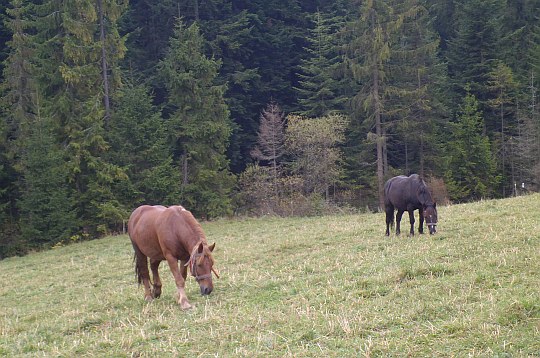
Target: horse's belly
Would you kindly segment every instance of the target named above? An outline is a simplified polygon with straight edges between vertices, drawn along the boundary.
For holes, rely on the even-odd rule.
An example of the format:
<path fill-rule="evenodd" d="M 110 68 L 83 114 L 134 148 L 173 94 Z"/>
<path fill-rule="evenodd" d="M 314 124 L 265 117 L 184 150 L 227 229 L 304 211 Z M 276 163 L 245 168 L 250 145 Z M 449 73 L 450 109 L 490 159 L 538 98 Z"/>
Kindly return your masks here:
<path fill-rule="evenodd" d="M 140 247 L 141 251 L 148 257 L 151 259 L 156 260 L 164 260 L 164 256 L 158 241 L 156 238 L 155 243 L 156 244 L 149 245 L 143 246 L 145 247 Z"/>

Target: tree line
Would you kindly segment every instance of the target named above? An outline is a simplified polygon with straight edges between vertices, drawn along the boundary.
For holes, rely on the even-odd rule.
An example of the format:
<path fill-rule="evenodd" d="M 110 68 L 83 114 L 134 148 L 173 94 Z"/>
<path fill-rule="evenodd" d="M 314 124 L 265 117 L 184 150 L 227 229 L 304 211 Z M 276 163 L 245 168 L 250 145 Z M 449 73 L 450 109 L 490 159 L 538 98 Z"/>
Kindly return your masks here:
<path fill-rule="evenodd" d="M 537 190 L 540 183 L 540 121 L 536 97 L 540 72 L 540 0 L 378 0 L 296 1 L 164 0 L 149 2 L 142 0 L 11 0 L 0 4 L 0 96 L 0 257 L 120 231 L 132 209 L 141 204 L 182 204 L 204 219 L 239 214 L 305 215 L 350 208 L 381 208 L 383 182 L 391 176 L 416 172 L 427 178 L 441 197 L 455 202 L 514 195 L 525 190 Z"/>

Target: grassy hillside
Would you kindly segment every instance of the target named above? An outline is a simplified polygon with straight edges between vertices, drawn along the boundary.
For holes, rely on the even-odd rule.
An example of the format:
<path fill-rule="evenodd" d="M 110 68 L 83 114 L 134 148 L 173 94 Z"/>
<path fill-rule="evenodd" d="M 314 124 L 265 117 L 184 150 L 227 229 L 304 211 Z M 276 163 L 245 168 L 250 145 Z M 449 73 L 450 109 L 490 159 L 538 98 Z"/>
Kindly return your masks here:
<path fill-rule="evenodd" d="M 121 236 L 77 244 L 0 262 L 0 355 L 13 356 L 257 356 L 332 357 L 355 356 L 539 356 L 540 350 L 540 194 L 518 198 L 483 202 L 439 208 L 439 232 L 434 236 L 384 236 L 384 214 L 370 214 L 309 218 L 226 220 L 202 224 L 211 242 L 217 242 L 215 257 L 223 278 L 214 281 L 215 289 L 210 297 L 201 297 L 194 278 L 187 279 L 187 294 L 195 308 L 184 313 L 175 303 L 173 278 L 166 264 L 161 267 L 164 286 L 163 297 L 150 303 L 144 301 L 142 288 L 136 285 L 132 261 L 132 250 L 128 237 Z M 406 220 L 402 227 L 408 232 Z"/>

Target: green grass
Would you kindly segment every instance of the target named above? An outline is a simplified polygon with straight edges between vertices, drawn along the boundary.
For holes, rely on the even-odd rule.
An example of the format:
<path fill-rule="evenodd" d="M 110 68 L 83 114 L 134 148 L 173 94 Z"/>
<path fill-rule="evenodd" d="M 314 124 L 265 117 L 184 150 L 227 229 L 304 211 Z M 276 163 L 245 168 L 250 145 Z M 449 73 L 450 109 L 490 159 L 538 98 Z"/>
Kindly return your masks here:
<path fill-rule="evenodd" d="M 187 294 L 195 309 L 183 312 L 174 301 L 175 286 L 167 264 L 161 266 L 164 288 L 162 297 L 150 303 L 144 301 L 142 287 L 137 286 L 133 269 L 131 244 L 125 235 L 75 244 L 0 262 L 0 356 L 97 356 L 120 357 L 189 356 L 311 357 L 378 356 L 462 356 L 517 357 L 540 356 L 540 194 L 512 199 L 488 201 L 439 208 L 439 232 L 435 235 L 384 237 L 384 213 L 307 218 L 226 220 L 202 223 L 210 242 L 217 242 L 215 256 L 222 278 L 214 281 L 215 291 L 208 297 L 201 296 L 194 278 L 187 279 Z M 408 221 L 404 219 L 402 228 L 407 232 Z"/>

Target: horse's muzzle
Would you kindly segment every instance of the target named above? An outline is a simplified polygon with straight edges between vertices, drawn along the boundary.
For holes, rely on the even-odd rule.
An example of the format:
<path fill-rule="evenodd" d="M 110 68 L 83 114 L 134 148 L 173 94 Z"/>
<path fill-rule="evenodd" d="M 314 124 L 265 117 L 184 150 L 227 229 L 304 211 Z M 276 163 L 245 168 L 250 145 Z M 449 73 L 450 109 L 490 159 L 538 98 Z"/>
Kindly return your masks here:
<path fill-rule="evenodd" d="M 202 286 L 200 287 L 201 295 L 205 296 L 203 295 L 208 295 L 212 292 L 213 288 L 208 286 Z"/>
<path fill-rule="evenodd" d="M 436 224 L 428 224 L 429 232 L 431 235 L 436 233 Z"/>

